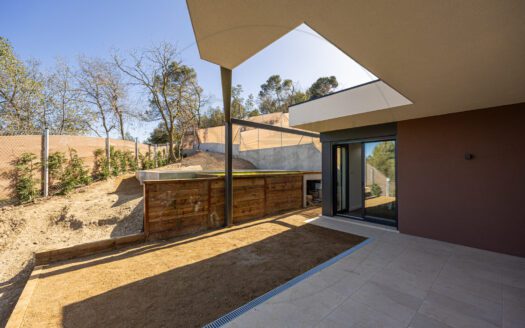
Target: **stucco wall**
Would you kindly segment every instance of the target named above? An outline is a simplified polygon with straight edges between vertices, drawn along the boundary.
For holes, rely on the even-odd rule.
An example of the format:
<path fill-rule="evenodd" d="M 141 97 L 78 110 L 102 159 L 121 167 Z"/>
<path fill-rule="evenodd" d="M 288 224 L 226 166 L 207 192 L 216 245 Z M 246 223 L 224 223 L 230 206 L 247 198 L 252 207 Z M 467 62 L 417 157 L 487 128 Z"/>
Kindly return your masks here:
<path fill-rule="evenodd" d="M 402 232 L 525 257 L 525 103 L 515 105 L 398 122 L 398 163 L 399 228 Z M 465 153 L 473 153 L 473 160 L 465 160 Z"/>

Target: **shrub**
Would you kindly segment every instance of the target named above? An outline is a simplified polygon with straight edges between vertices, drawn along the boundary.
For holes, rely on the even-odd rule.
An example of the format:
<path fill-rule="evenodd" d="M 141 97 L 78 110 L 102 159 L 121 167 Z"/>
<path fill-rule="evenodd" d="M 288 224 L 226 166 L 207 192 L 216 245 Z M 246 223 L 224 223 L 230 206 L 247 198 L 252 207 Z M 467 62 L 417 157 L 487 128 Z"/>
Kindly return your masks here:
<path fill-rule="evenodd" d="M 138 164 L 134 154 L 130 150 L 124 152 L 124 156 L 126 157 L 127 167 L 127 171 L 130 172 L 134 172 L 138 170 Z"/>
<path fill-rule="evenodd" d="M 96 179 L 106 179 L 110 176 L 117 176 L 124 173 L 137 171 L 138 167 L 133 152 L 126 150 L 128 151 L 115 150 L 112 145 L 110 148 L 110 166 L 108 169 L 108 162 L 105 153 L 105 149 L 98 149 L 94 151 L 95 159 L 95 163 L 93 171 L 93 177 Z"/>
<path fill-rule="evenodd" d="M 103 180 L 107 179 L 110 175 L 110 171 L 109 171 L 107 158 L 106 158 L 104 149 L 99 148 L 94 151 L 95 160 L 94 163 L 93 174 L 93 178 L 98 180 L 102 179 Z"/>
<path fill-rule="evenodd" d="M 15 195 L 19 203 L 24 203 L 32 201 L 37 197 L 38 193 L 37 189 L 38 181 L 35 177 L 40 167 L 40 163 L 36 162 L 37 156 L 32 153 L 24 153 L 12 162 L 15 168 L 12 177 L 12 183 L 14 186 Z"/>
<path fill-rule="evenodd" d="M 377 184 L 375 183 L 371 185 L 371 192 L 372 196 L 377 197 L 381 196 L 382 192 L 382 190 L 380 186 Z"/>
<path fill-rule="evenodd" d="M 84 168 L 84 164 L 82 159 L 78 155 L 76 149 L 69 149 L 69 158 L 66 166 L 63 173 L 61 181 L 61 185 L 62 193 L 66 194 L 75 188 L 89 184 L 92 180 L 87 169 Z"/>
<path fill-rule="evenodd" d="M 64 173 L 64 165 L 66 162 L 65 154 L 61 152 L 55 152 L 50 154 L 48 158 L 48 162 L 49 182 L 50 186 L 56 185 L 56 182 L 61 180 Z"/>
<path fill-rule="evenodd" d="M 139 158 L 140 164 L 141 169 L 145 170 L 154 168 L 154 162 L 151 158 L 150 160 L 150 153 L 146 153 L 145 155 L 139 154 Z"/>

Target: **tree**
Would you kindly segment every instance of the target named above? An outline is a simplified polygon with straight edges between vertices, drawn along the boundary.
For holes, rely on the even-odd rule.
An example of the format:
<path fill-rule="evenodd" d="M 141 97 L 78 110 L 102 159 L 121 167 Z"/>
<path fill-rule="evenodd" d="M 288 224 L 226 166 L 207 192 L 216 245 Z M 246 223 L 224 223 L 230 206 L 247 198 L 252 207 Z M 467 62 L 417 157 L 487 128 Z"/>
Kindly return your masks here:
<path fill-rule="evenodd" d="M 43 86 L 41 82 L 35 79 L 35 75 L 36 64 L 28 67 L 20 60 L 16 56 L 11 45 L 6 38 L 0 37 L 0 129 L 4 131 L 12 131 L 29 130 L 41 128 L 44 120 L 42 113 L 43 97 Z"/>
<path fill-rule="evenodd" d="M 225 121 L 225 119 L 224 112 L 222 108 L 217 106 L 218 107 L 213 107 L 208 109 L 207 113 L 204 114 L 201 119 L 201 123 L 200 127 L 202 128 L 206 128 L 224 125 Z"/>
<path fill-rule="evenodd" d="M 81 91 L 76 84 L 74 73 L 66 62 L 61 60 L 57 60 L 54 71 L 44 78 L 44 83 L 45 87 L 44 92 L 45 98 L 44 107 L 46 122 L 46 126 L 55 133 L 62 134 L 63 132 L 76 133 L 85 133 L 89 128 L 89 122 L 94 120 L 95 118 L 89 110 L 83 100 Z"/>
<path fill-rule="evenodd" d="M 385 141 L 383 142 L 378 142 L 374 148 L 371 155 L 367 156 L 367 163 L 378 170 L 382 173 L 387 177 L 391 179 L 395 179 L 395 143 L 392 141 Z"/>
<path fill-rule="evenodd" d="M 79 67 L 80 69 L 77 75 L 79 86 L 83 96 L 83 100 L 90 105 L 92 111 L 92 115 L 95 116 L 100 123 L 107 138 L 111 132 L 116 126 L 115 118 L 110 97 L 108 97 L 111 93 L 108 89 L 106 63 L 99 59 L 82 57 L 79 60 Z M 92 123 L 88 122 L 88 127 L 98 135 L 99 135 L 98 130 Z"/>
<path fill-rule="evenodd" d="M 237 85 L 232 87 L 231 94 L 231 116 L 234 118 L 242 119 L 245 117 L 246 113 L 245 101 L 242 95 L 243 90 L 242 85 L 238 84 Z"/>
<path fill-rule="evenodd" d="M 252 117 L 260 115 L 259 109 L 255 107 L 255 100 L 253 94 L 250 94 L 246 100 L 245 101 L 245 117 Z"/>
<path fill-rule="evenodd" d="M 310 87 L 307 92 L 308 98 L 313 99 L 321 97 L 333 92 L 338 86 L 337 80 L 335 76 L 328 77 L 321 77 L 316 80 Z"/>
<path fill-rule="evenodd" d="M 103 75 L 105 82 L 105 86 L 103 89 L 104 94 L 116 120 L 121 139 L 126 139 L 125 126 L 125 117 L 132 114 L 131 113 L 125 103 L 127 96 L 127 87 L 117 67 L 111 63 L 106 63 L 102 66 L 103 70 Z"/>
<path fill-rule="evenodd" d="M 119 69 L 133 80 L 133 84 L 143 87 L 149 94 L 150 109 L 145 113 L 150 120 L 161 120 L 168 134 L 169 152 L 169 161 L 173 161 L 181 155 L 182 140 L 190 128 L 196 128 L 197 116 L 203 103 L 202 98 L 202 90 L 198 85 L 196 72 L 190 67 L 183 64 L 177 55 L 176 48 L 168 43 L 163 43 L 158 46 L 146 50 L 140 53 L 131 53 L 130 57 L 133 63 L 129 64 L 115 54 L 114 60 Z M 178 146 L 178 157 L 174 152 L 174 145 Z"/>
<path fill-rule="evenodd" d="M 146 142 L 150 144 L 165 144 L 169 142 L 168 132 L 167 131 L 164 124 L 163 123 L 159 123 L 157 127 L 152 131 Z"/>
<path fill-rule="evenodd" d="M 288 108 L 289 106 L 301 101 L 306 100 L 306 95 L 298 90 L 292 80 L 288 79 L 282 80 L 279 75 L 271 75 L 265 83 L 261 85 L 261 89 L 258 96 L 259 100 L 259 109 L 260 113 L 264 114 L 276 112 L 288 112 Z"/>

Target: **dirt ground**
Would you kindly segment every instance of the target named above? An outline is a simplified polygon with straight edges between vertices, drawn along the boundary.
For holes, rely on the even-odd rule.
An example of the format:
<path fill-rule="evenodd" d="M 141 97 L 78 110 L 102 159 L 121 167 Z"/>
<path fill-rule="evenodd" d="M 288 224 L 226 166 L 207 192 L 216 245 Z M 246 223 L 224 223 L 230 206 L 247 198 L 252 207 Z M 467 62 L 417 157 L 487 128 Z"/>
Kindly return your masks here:
<path fill-rule="evenodd" d="M 97 182 L 77 190 L 67 196 L 55 196 L 45 199 L 37 199 L 35 203 L 18 206 L 0 207 L 0 328 L 4 325 L 16 302 L 33 267 L 33 253 L 44 249 L 65 247 L 87 242 L 132 234 L 141 231 L 143 226 L 143 211 L 142 188 L 132 174 L 104 181 Z M 175 169 L 185 166 L 199 165 L 208 170 L 224 169 L 224 154 L 208 152 L 198 152 L 194 155 L 183 159 L 182 163 L 173 164 L 160 169 Z M 255 168 L 249 161 L 235 159 L 233 163 L 235 169 L 250 169 Z"/>
<path fill-rule="evenodd" d="M 75 245 L 81 243 L 140 232 L 142 228 L 143 211 L 142 194 L 142 188 L 133 175 L 128 175 L 105 181 L 97 182 L 82 188 L 67 196 L 54 196 L 47 199 L 39 199 L 33 204 L 0 208 L 0 327 L 4 324 L 7 318 L 20 294 L 33 266 L 32 256 L 35 251 L 50 248 L 57 248 Z"/>
<path fill-rule="evenodd" d="M 150 327 L 199 327 L 214 320 L 364 240 L 365 238 L 305 223 L 305 219 L 319 215 L 319 208 L 288 213 L 264 219 L 255 220 L 233 227 L 166 241 L 152 242 L 113 252 L 46 266 L 31 281 L 34 287 L 30 296 L 22 302 L 29 305 L 17 308 L 13 314 L 13 320 L 19 320 L 20 327 L 44 326 L 49 327 L 122 327 L 127 326 Z"/>
<path fill-rule="evenodd" d="M 203 170 L 224 170 L 224 154 L 220 153 L 210 152 L 206 152 L 198 151 L 194 155 L 184 158 L 181 163 L 173 164 L 161 167 L 157 170 L 171 170 L 183 167 L 184 166 L 193 166 L 200 165 Z M 251 162 L 241 159 L 233 158 L 233 169 L 254 169 L 256 168 Z"/>

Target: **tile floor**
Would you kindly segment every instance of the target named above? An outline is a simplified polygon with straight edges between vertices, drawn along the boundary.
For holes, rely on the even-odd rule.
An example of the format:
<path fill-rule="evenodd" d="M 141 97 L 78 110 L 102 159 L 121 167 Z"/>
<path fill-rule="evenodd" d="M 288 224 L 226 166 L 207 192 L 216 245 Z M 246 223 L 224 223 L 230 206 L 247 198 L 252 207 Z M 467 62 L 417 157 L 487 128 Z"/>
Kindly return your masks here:
<path fill-rule="evenodd" d="M 460 327 L 525 327 L 525 259 L 412 236 L 351 222 L 345 219 L 321 217 L 311 221 L 311 223 L 372 238 L 371 242 L 347 257 L 238 317 L 226 326 L 231 328 L 238 327 L 393 327 L 433 328 Z"/>

